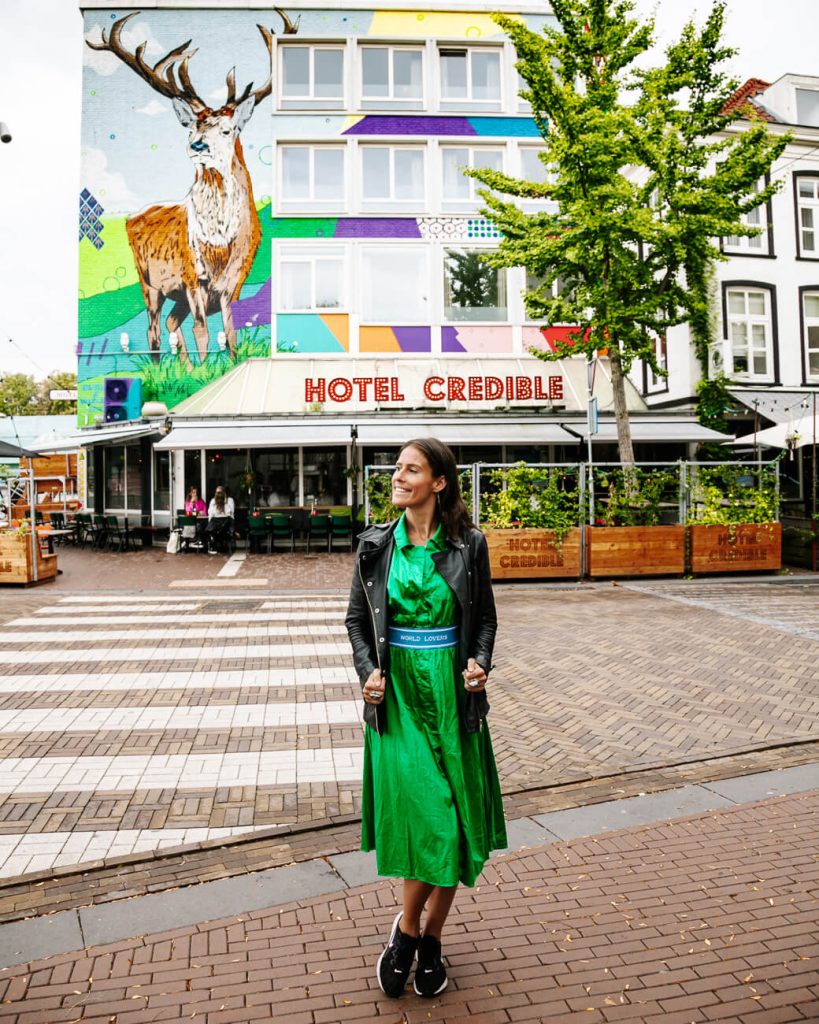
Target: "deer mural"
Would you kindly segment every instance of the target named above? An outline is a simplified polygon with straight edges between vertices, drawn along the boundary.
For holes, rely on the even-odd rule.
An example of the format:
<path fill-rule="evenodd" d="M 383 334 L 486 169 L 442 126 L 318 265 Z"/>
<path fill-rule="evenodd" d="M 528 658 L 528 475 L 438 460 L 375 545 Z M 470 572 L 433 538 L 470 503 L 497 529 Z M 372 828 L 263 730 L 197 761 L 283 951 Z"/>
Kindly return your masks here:
<path fill-rule="evenodd" d="M 141 12 L 135 11 L 113 22 L 107 35 L 103 30 L 101 42 L 86 41 L 92 49 L 113 53 L 159 94 L 170 99 L 178 120 L 188 131 L 187 152 L 194 165 L 194 181 L 184 202 L 152 205 L 126 221 L 126 233 L 131 246 L 149 318 L 148 344 L 155 360 L 159 358 L 162 308 L 166 298 L 174 303 L 165 323 L 169 332 L 177 331 L 190 312 L 200 361 L 206 360 L 209 339 L 206 316 L 220 311 L 229 353 L 236 354 L 236 336 L 231 309 L 249 272 L 261 239 L 261 229 L 239 135 L 258 104 L 272 92 L 272 72 L 262 87 L 253 91 L 252 82 L 237 96 L 234 67 L 226 75 L 227 97 L 222 106 L 214 111 L 196 93 L 190 81 L 188 65 L 196 50 L 189 49 L 191 40 L 182 43 L 151 66 L 144 60 L 145 42 L 131 52 L 122 44 L 121 33 L 127 22 Z M 298 29 L 281 9 L 273 8 L 283 21 L 285 34 L 294 34 Z M 271 29 L 257 25 L 272 58 L 273 39 Z"/>

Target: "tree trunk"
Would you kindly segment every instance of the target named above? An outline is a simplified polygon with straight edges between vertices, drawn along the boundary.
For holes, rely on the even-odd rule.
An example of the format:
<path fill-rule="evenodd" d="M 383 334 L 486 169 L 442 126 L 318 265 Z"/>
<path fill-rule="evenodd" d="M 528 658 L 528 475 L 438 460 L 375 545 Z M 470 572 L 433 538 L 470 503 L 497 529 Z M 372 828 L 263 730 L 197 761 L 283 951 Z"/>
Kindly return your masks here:
<path fill-rule="evenodd" d="M 635 463 L 629 417 L 626 403 L 625 384 L 625 378 L 623 373 L 619 349 L 615 343 L 610 343 L 609 348 L 609 355 L 614 408 L 617 431 L 620 460 L 624 469 L 634 468 Z"/>

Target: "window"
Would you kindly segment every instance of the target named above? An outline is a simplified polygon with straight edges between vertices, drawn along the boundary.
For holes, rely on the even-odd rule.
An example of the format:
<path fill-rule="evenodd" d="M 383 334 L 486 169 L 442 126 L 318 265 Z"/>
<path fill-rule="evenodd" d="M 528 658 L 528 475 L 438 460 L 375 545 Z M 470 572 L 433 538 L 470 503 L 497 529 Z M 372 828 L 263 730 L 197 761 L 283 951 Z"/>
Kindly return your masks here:
<path fill-rule="evenodd" d="M 804 330 L 806 354 L 806 377 L 814 379 L 819 378 L 819 288 L 815 291 L 803 293 Z"/>
<path fill-rule="evenodd" d="M 424 200 L 424 150 L 420 148 L 376 146 L 362 146 L 360 150 L 362 162 L 362 194 L 364 202 L 418 202 Z"/>
<path fill-rule="evenodd" d="M 473 250 L 446 250 L 444 256 L 444 318 L 449 321 L 506 321 L 508 317 L 506 279 L 505 271 L 490 266 L 481 252 Z"/>
<path fill-rule="evenodd" d="M 104 449 L 105 509 L 125 509 L 125 446 L 113 446 Z"/>
<path fill-rule="evenodd" d="M 282 311 L 316 311 L 338 309 L 344 305 L 344 251 L 337 247 L 306 249 L 295 247 L 283 247 L 280 253 L 279 299 L 278 309 Z"/>
<path fill-rule="evenodd" d="M 126 446 L 126 478 L 127 482 L 126 495 L 126 506 L 130 511 L 141 510 L 142 502 L 142 489 L 143 481 L 142 476 L 143 462 L 141 445 L 137 443 Z"/>
<path fill-rule="evenodd" d="M 293 506 L 299 504 L 299 458 L 298 447 L 271 449 L 259 449 L 251 451 L 251 466 L 256 476 L 255 503 L 257 507 Z"/>
<path fill-rule="evenodd" d="M 202 481 L 202 464 L 201 451 L 197 449 L 189 449 L 184 451 L 184 494 L 186 499 L 191 487 L 196 488 L 200 497 L 205 500 L 205 492 Z"/>
<path fill-rule="evenodd" d="M 571 287 L 565 279 L 558 277 L 552 281 L 551 290 L 552 296 L 556 298 L 571 291 Z M 526 273 L 526 293 L 534 291 L 540 288 L 543 284 L 543 278 L 528 271 Z M 536 322 L 543 318 L 537 317 L 531 317 L 527 311 L 524 312 L 525 318 L 528 322 Z"/>
<path fill-rule="evenodd" d="M 516 86 L 517 104 L 518 112 L 525 113 L 530 113 L 532 109 L 529 101 L 520 96 L 520 91 L 530 91 L 530 86 L 516 70 Z"/>
<path fill-rule="evenodd" d="M 336 206 L 344 199 L 344 174 L 345 152 L 344 147 L 294 146 L 281 146 L 281 177 L 280 202 L 282 206 L 303 206 L 307 205 Z"/>
<path fill-rule="evenodd" d="M 819 177 L 800 175 L 795 175 L 795 183 L 797 199 L 798 245 L 798 255 L 809 258 L 819 258 L 819 239 L 816 235 L 819 231 Z"/>
<path fill-rule="evenodd" d="M 752 237 L 730 236 L 724 239 L 724 248 L 731 251 L 752 255 L 770 255 L 769 234 L 768 236 L 769 216 L 768 204 L 766 203 L 748 212 L 742 216 L 742 222 L 751 227 L 762 229 L 758 235 Z M 760 180 L 754 187 L 753 192 L 759 192 L 765 185 L 765 180 Z"/>
<path fill-rule="evenodd" d="M 332 47 L 285 45 L 281 47 L 281 89 L 280 94 L 282 107 L 342 107 L 344 102 L 344 48 Z"/>
<path fill-rule="evenodd" d="M 423 53 L 420 49 L 380 46 L 366 46 L 361 48 L 362 102 L 364 106 L 394 105 L 398 103 L 411 108 L 420 108 L 423 103 Z"/>
<path fill-rule="evenodd" d="M 324 449 L 303 448 L 303 491 L 305 503 L 315 501 L 321 505 L 339 505 L 347 501 L 347 480 L 344 474 L 346 466 L 346 453 L 343 445 Z"/>
<path fill-rule="evenodd" d="M 170 452 L 154 451 L 153 483 L 153 510 L 158 511 L 170 511 Z"/>
<path fill-rule="evenodd" d="M 443 171 L 443 198 L 445 203 L 462 202 L 473 203 L 480 200 L 476 190 L 483 187 L 480 183 L 464 174 L 464 168 L 487 168 L 503 171 L 503 149 L 492 149 L 480 147 L 473 148 L 465 147 L 441 147 Z"/>
<path fill-rule="evenodd" d="M 429 274 L 427 250 L 423 247 L 405 245 L 401 247 L 391 246 L 368 246 L 361 249 L 361 318 L 364 323 L 382 323 L 396 325 L 419 323 L 429 323 Z"/>
<path fill-rule="evenodd" d="M 796 96 L 797 124 L 804 126 L 808 126 L 819 127 L 819 90 L 813 89 L 807 89 L 795 88 Z"/>
<path fill-rule="evenodd" d="M 544 183 L 550 180 L 551 176 L 546 166 L 539 157 L 544 151 L 542 147 L 530 146 L 521 146 L 519 151 L 521 163 L 521 177 L 528 181 L 539 183 Z"/>
<path fill-rule="evenodd" d="M 726 289 L 727 333 L 730 344 L 732 363 L 731 375 L 752 378 L 766 378 L 771 375 L 772 355 L 772 333 L 771 294 L 767 288 L 731 287 Z"/>
<path fill-rule="evenodd" d="M 451 107 L 463 102 L 498 106 L 501 99 L 501 50 L 482 48 L 441 48 L 439 52 L 440 62 L 440 87 L 442 106 Z"/>

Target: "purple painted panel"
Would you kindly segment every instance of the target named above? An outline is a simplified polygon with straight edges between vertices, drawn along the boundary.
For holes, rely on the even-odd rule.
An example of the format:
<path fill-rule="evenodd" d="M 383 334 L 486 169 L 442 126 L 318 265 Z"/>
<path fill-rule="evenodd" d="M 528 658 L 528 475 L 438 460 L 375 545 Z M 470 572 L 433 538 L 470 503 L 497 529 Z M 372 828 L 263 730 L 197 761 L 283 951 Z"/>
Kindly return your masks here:
<path fill-rule="evenodd" d="M 348 135 L 407 135 L 430 136 L 476 136 L 478 132 L 467 117 L 447 117 L 366 115 L 358 122 L 341 134 Z"/>
<path fill-rule="evenodd" d="M 431 349 L 431 330 L 428 326 L 397 327 L 393 326 L 392 329 L 402 352 L 428 353 Z"/>
<path fill-rule="evenodd" d="M 422 236 L 416 220 L 412 218 L 342 218 L 337 221 L 334 233 L 334 238 L 411 238 L 416 239 Z"/>
<path fill-rule="evenodd" d="M 442 326 L 442 352 L 456 353 L 465 352 L 468 350 L 459 342 L 457 328 L 450 326 Z"/>
<path fill-rule="evenodd" d="M 269 278 L 253 296 L 235 301 L 231 305 L 234 323 L 237 330 L 243 328 L 248 323 L 254 325 L 271 323 L 271 282 Z"/>

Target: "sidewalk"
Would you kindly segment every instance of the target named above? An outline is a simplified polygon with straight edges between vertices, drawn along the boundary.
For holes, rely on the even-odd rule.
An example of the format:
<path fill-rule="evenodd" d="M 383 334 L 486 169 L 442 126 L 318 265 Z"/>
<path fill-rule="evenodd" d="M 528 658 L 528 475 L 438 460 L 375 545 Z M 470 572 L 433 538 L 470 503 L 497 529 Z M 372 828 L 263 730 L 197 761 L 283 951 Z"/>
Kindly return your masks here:
<path fill-rule="evenodd" d="M 819 789 L 753 802 L 731 803 L 745 794 L 802 788 L 816 766 L 704 785 L 718 810 L 541 845 L 550 836 L 584 835 L 594 816 L 599 829 L 653 810 L 637 798 L 539 817 L 540 844 L 492 859 L 475 889 L 459 892 L 444 945 L 450 973 L 450 987 L 435 1000 L 423 1001 L 409 991 L 399 1000 L 387 1000 L 374 983 L 374 966 L 395 911 L 400 885 L 390 879 L 346 888 L 361 865 L 360 855 L 305 865 L 281 869 L 278 891 L 291 899 L 218 920 L 204 920 L 0 971 L 0 1020 L 5 1024 L 143 1024 L 193 1020 L 200 1024 L 285 1021 L 289 1024 L 340 1024 L 347 1022 L 485 1024 L 582 1022 L 768 1024 L 819 1020 Z M 196 919 L 225 912 L 225 881 L 119 904 L 120 927 L 134 931 L 156 919 L 159 899 L 166 914 Z M 95 908 L 85 927 L 100 934 L 100 911 Z"/>

